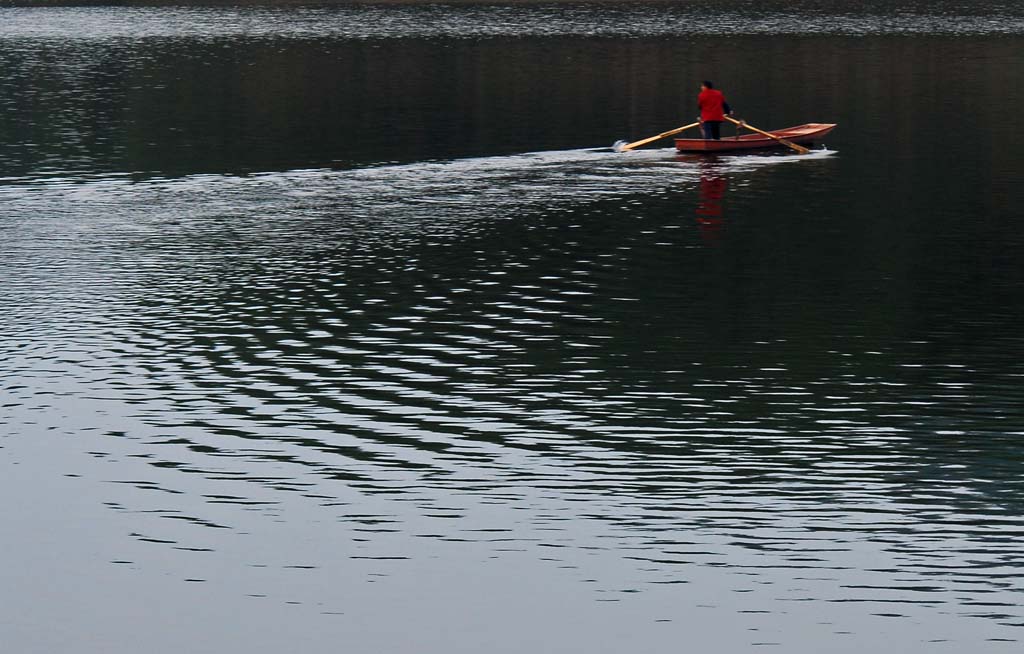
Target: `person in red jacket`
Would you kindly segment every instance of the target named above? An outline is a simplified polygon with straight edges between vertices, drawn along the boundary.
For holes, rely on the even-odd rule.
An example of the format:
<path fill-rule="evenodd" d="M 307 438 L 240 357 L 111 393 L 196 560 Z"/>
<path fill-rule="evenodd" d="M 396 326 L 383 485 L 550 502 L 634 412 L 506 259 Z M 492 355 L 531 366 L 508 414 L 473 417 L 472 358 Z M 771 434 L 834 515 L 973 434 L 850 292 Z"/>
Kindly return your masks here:
<path fill-rule="evenodd" d="M 731 110 L 722 92 L 716 89 L 711 81 L 703 81 L 698 98 L 698 105 L 700 113 L 699 119 L 705 139 L 720 140 L 720 127 L 726 116 L 731 114 Z"/>

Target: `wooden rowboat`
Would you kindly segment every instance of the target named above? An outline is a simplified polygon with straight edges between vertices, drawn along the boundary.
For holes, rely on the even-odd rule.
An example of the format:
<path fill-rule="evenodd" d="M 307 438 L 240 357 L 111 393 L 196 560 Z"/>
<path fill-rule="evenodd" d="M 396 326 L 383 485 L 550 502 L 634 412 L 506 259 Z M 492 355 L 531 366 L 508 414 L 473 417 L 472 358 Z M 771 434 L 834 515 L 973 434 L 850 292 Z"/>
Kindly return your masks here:
<path fill-rule="evenodd" d="M 773 148 L 784 147 L 779 141 L 758 133 L 753 133 L 730 137 L 724 137 L 719 140 L 714 140 L 679 138 L 675 139 L 676 149 L 680 152 L 722 152 L 766 148 Z M 778 130 L 773 130 L 768 133 L 797 144 L 806 145 L 819 140 L 833 130 L 838 124 L 809 123 L 801 125 Z"/>

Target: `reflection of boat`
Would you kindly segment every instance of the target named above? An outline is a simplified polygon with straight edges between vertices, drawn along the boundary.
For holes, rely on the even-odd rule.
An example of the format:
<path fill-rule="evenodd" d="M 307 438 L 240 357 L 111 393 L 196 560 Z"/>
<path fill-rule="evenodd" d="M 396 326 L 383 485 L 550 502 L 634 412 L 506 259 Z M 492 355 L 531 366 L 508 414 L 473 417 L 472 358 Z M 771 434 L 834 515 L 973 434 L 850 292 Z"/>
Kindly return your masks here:
<path fill-rule="evenodd" d="M 718 140 L 679 138 L 675 139 L 676 149 L 681 152 L 721 152 L 763 148 L 786 147 L 778 141 L 758 133 L 739 135 Z M 836 124 L 810 123 L 768 132 L 793 143 L 806 145 L 820 139 L 829 133 L 835 128 Z"/>

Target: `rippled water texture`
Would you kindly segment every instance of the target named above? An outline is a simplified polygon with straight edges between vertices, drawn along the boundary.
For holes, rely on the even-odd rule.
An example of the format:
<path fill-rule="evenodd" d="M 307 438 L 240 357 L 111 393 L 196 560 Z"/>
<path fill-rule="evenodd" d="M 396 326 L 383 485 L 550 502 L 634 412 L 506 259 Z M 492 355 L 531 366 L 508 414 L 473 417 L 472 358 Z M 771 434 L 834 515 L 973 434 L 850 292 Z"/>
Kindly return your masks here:
<path fill-rule="evenodd" d="M 1022 15 L 1013 5 L 946 4 L 833 10 L 727 3 L 720 12 L 674 5 L 0 10 L 0 104 L 8 119 L 0 129 L 0 577 L 0 637 L 13 652 L 568 652 L 572 651 L 1017 652 L 1021 645 L 1024 434 L 1020 132 L 1007 129 L 1008 108 L 1024 102 Z M 810 155 L 677 156 L 669 146 L 616 154 L 609 144 L 671 128 L 708 69 L 763 126 L 832 119 L 841 127 Z"/>
<path fill-rule="evenodd" d="M 665 2 L 649 4 L 495 3 L 438 4 L 396 3 L 328 7 L 152 8 L 108 8 L 84 12 L 78 9 L 56 9 L 41 20 L 36 10 L 8 11 L 0 33 L 18 39 L 98 39 L 180 38 L 190 40 L 234 38 L 367 39 L 392 38 L 474 38 L 504 36 L 660 37 L 699 34 L 728 36 L 748 34 L 828 34 L 861 35 L 908 34 L 1020 35 L 1024 30 L 1024 12 L 1018 3 L 982 2 L 792 1 L 760 2 L 728 0 L 710 5 Z"/>

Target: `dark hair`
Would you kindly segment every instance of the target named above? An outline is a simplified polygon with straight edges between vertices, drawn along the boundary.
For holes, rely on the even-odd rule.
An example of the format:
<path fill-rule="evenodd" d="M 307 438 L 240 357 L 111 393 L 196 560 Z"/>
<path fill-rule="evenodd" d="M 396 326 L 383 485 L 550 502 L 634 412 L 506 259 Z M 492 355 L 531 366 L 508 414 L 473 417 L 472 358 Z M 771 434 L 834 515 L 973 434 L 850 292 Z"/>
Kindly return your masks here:
<path fill-rule="evenodd" d="M 709 89 L 713 89 L 714 87 L 713 83 L 709 80 L 706 80 L 702 82 L 703 85 Z"/>

